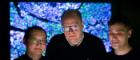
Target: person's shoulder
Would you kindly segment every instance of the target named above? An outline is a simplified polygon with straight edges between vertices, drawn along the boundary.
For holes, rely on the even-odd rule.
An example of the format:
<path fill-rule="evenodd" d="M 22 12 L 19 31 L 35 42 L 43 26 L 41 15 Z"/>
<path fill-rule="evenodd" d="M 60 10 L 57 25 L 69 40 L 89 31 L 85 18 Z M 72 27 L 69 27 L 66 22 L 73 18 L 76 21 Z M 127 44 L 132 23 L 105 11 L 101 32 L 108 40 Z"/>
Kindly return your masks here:
<path fill-rule="evenodd" d="M 60 34 L 58 34 L 53 36 L 52 38 L 63 38 L 64 37 L 64 33 Z"/>
<path fill-rule="evenodd" d="M 89 33 L 85 33 L 84 31 L 84 40 L 90 44 L 91 45 L 92 45 L 97 48 L 104 49 L 105 51 L 105 47 L 102 40 L 96 36 L 93 35 Z"/>
<path fill-rule="evenodd" d="M 58 34 L 53 36 L 50 41 L 50 42 L 58 44 L 56 43 L 61 42 L 65 39 L 64 33 L 60 34 Z"/>
<path fill-rule="evenodd" d="M 111 51 L 107 53 L 107 60 L 116 60 L 117 55 L 114 54 L 114 51 Z"/>
<path fill-rule="evenodd" d="M 94 35 L 86 32 L 84 32 L 84 37 L 87 39 L 89 39 L 93 41 L 94 40 L 99 41 L 97 40 L 101 40 L 101 39 Z"/>
<path fill-rule="evenodd" d="M 114 51 L 112 50 L 109 52 L 108 53 L 109 56 L 113 56 L 114 55 Z"/>
<path fill-rule="evenodd" d="M 140 57 L 140 49 L 138 48 L 133 48 L 131 52 L 135 55 L 136 55 Z"/>
<path fill-rule="evenodd" d="M 41 56 L 41 59 L 39 60 L 47 60 L 49 59 L 45 56 Z"/>
<path fill-rule="evenodd" d="M 24 60 L 26 58 L 25 55 L 21 55 L 21 56 L 13 60 Z"/>

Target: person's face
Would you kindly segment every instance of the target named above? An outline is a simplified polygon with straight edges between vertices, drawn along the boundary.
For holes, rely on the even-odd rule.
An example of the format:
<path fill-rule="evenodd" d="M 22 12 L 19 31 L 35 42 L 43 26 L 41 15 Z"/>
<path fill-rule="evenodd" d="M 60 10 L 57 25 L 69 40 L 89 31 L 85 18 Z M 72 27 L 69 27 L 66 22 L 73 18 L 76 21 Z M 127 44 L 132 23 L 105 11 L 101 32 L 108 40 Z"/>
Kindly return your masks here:
<path fill-rule="evenodd" d="M 79 18 L 67 18 L 67 19 L 63 21 L 63 26 L 64 32 L 66 39 L 73 43 L 76 43 L 81 37 L 83 26 L 82 22 L 79 20 L 77 19 Z"/>
<path fill-rule="evenodd" d="M 43 31 L 35 30 L 33 31 L 32 32 L 28 41 L 27 50 L 28 48 L 28 53 L 35 55 L 41 55 L 42 53 L 46 48 L 46 36 L 44 32 Z"/>
<path fill-rule="evenodd" d="M 131 34 L 132 31 L 127 29 L 124 25 L 120 24 L 113 24 L 115 25 L 111 25 L 109 29 L 109 36 L 112 48 L 115 49 L 123 48 L 124 46 L 128 45 L 128 38 L 130 38 Z"/>

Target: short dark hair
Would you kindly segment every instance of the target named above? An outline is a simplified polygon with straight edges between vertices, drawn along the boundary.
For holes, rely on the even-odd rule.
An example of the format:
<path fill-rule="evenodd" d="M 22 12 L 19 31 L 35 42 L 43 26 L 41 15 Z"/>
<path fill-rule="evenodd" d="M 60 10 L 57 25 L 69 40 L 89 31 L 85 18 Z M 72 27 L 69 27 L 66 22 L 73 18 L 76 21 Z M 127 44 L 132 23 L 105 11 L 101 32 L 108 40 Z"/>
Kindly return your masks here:
<path fill-rule="evenodd" d="M 69 9 L 65 11 L 64 11 L 61 17 L 61 21 L 63 24 L 63 22 L 66 18 L 77 17 L 79 18 L 82 23 L 82 17 L 80 12 L 76 9 Z"/>
<path fill-rule="evenodd" d="M 113 17 L 112 17 L 108 23 L 109 26 L 116 24 L 121 24 L 125 26 L 128 30 L 132 30 L 133 29 L 132 24 L 131 24 L 129 19 L 128 18 L 124 16 L 118 17 L 119 16 L 115 16 Z M 134 44 L 134 40 L 132 40 L 133 38 L 133 34 L 132 34 L 128 41 L 129 45 L 133 47 L 134 47 L 133 42 Z"/>
<path fill-rule="evenodd" d="M 129 19 L 127 17 L 123 16 L 115 16 L 113 17 L 112 17 L 108 23 L 109 26 L 116 24 L 121 24 L 125 26 L 128 30 L 132 29 L 132 26 Z"/>
<path fill-rule="evenodd" d="M 45 34 L 46 36 L 46 31 L 42 28 L 38 26 L 31 26 L 33 27 L 29 27 L 25 30 L 25 34 L 23 38 L 24 40 L 23 39 L 24 44 L 27 44 L 28 43 L 28 39 L 29 39 L 32 32 L 32 31 L 36 30 L 43 31 Z"/>

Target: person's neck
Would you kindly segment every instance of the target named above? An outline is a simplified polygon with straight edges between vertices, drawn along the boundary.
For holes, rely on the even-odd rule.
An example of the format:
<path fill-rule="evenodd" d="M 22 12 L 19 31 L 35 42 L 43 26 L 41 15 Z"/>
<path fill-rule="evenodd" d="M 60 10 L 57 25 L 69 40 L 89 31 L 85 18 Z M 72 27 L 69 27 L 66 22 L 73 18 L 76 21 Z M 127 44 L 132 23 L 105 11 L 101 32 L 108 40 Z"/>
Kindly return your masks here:
<path fill-rule="evenodd" d="M 128 53 L 132 50 L 132 47 L 128 45 L 126 46 L 118 49 L 114 49 L 116 50 L 114 51 L 116 55 L 124 55 Z"/>
<path fill-rule="evenodd" d="M 82 31 L 81 35 L 81 39 L 80 37 L 78 44 L 75 46 L 79 46 L 82 42 L 84 38 L 84 33 Z"/>
<path fill-rule="evenodd" d="M 39 60 L 41 57 L 41 55 L 36 55 L 29 53 L 26 54 L 32 59 L 35 60 Z"/>

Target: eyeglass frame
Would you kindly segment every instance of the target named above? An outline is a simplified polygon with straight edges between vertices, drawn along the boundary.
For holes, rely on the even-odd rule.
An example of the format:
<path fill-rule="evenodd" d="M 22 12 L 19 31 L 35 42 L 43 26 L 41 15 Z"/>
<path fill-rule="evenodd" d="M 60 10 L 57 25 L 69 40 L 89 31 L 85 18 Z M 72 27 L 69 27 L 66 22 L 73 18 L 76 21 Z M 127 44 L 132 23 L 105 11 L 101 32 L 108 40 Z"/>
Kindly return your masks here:
<path fill-rule="evenodd" d="M 46 40 L 41 40 L 33 39 L 28 40 L 33 44 L 40 45 L 46 45 Z"/>
<path fill-rule="evenodd" d="M 78 24 L 74 24 L 70 26 L 64 26 L 62 27 L 64 32 L 69 32 L 78 30 L 79 27 Z"/>

